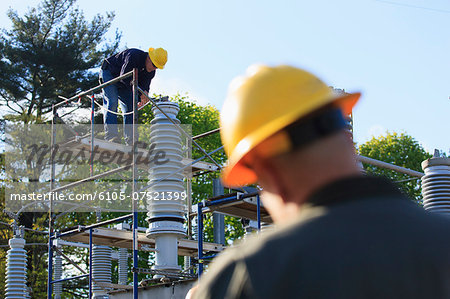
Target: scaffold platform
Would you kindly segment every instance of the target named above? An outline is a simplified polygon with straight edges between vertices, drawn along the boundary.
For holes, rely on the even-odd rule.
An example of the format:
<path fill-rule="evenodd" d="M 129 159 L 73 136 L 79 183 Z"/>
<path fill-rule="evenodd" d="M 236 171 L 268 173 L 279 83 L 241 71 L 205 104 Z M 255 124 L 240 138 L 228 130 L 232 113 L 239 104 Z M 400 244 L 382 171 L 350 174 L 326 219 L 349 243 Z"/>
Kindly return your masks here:
<path fill-rule="evenodd" d="M 125 161 L 132 159 L 132 146 L 111 142 L 98 138 L 94 138 L 94 160 L 97 161 L 102 157 L 109 157 L 109 163 L 114 163 L 121 166 L 125 165 Z M 91 136 L 90 134 L 80 137 L 76 137 L 63 143 L 58 144 L 59 148 L 76 156 L 84 151 L 90 155 L 91 153 Z M 217 171 L 218 167 L 212 163 L 201 161 L 195 161 L 189 158 L 182 158 L 182 165 L 187 167 L 182 170 L 183 176 L 187 176 L 204 171 Z M 141 157 L 145 157 L 149 154 L 148 150 L 137 147 L 137 154 Z M 149 164 L 143 163 L 137 163 L 138 168 L 145 170 L 149 170 Z M 116 153 L 124 153 L 123 157 L 122 157 Z M 187 166 L 192 163 L 192 166 Z"/>
<path fill-rule="evenodd" d="M 132 241 L 133 241 L 132 231 L 121 230 L 99 227 L 92 230 L 93 244 L 121 248 L 132 249 L 133 245 Z M 178 255 L 185 256 L 197 257 L 198 253 L 198 240 L 178 239 Z M 138 233 L 138 242 L 139 250 L 148 251 L 155 251 L 155 239 L 149 238 L 143 233 Z M 62 240 L 87 244 L 89 244 L 89 230 L 75 234 L 61 237 Z M 225 246 L 221 244 L 204 242 L 203 249 L 205 252 L 218 253 L 224 250 Z"/>
<path fill-rule="evenodd" d="M 257 221 L 257 208 L 258 208 L 256 196 L 246 197 L 242 196 L 244 193 L 232 193 L 211 198 L 207 199 L 207 206 L 203 210 L 204 213 L 211 212 L 216 212 L 228 215 Z M 268 212 L 265 208 L 261 202 L 260 208 L 260 212 L 261 222 L 269 223 L 273 223 L 272 219 Z M 223 199 L 232 199 L 230 200 L 223 201 Z M 221 202 L 217 204 L 214 202 Z"/>

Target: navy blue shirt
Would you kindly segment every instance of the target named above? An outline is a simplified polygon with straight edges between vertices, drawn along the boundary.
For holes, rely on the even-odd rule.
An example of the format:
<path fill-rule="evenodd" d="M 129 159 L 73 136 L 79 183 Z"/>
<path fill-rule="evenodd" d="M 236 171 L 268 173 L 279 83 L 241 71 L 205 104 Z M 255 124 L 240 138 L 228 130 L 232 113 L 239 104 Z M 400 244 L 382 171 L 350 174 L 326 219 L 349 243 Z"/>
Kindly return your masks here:
<path fill-rule="evenodd" d="M 145 66 L 146 58 L 148 57 L 148 53 L 138 49 L 131 48 L 106 58 L 102 66 L 102 69 L 108 69 L 115 78 L 129 72 L 134 68 L 138 68 L 138 86 L 143 90 L 148 93 L 151 81 L 155 75 L 155 71 L 147 72 Z M 132 76 L 118 82 L 119 88 L 127 88 L 131 89 L 132 87 L 131 80 L 132 82 Z"/>

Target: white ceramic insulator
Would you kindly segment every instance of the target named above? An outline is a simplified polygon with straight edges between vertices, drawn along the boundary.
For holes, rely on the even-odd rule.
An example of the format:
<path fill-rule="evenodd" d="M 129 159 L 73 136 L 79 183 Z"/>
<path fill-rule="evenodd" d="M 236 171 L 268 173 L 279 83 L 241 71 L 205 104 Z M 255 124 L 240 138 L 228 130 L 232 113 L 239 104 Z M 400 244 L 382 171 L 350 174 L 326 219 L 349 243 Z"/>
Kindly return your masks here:
<path fill-rule="evenodd" d="M 149 184 L 157 183 L 152 187 L 147 190 L 153 195 L 160 194 L 159 199 L 157 199 L 147 201 L 149 227 L 147 231 L 147 236 L 155 238 L 156 246 L 156 263 L 153 269 L 172 271 L 177 271 L 182 268 L 178 265 L 177 244 L 178 238 L 185 236 L 185 228 L 183 227 L 184 215 L 186 208 L 186 201 L 181 199 L 182 195 L 186 196 L 183 180 L 182 165 L 182 134 L 178 128 L 155 106 L 152 109 L 155 117 L 151 123 L 150 143 L 154 148 L 154 153 L 164 153 L 166 159 L 161 159 L 165 163 L 151 163 L 149 169 Z M 179 110 L 178 104 L 171 102 L 161 102 L 157 104 L 172 120 L 179 124 L 180 122 L 176 117 Z M 168 195 L 172 195 L 172 200 L 168 199 Z M 174 200 L 176 195 L 179 200 Z"/>
<path fill-rule="evenodd" d="M 422 167 L 425 173 L 425 174 L 422 178 L 422 191 L 424 208 L 429 211 L 449 215 L 450 217 L 450 158 L 440 157 L 435 157 L 422 162 Z"/>
<path fill-rule="evenodd" d="M 126 285 L 128 281 L 128 250 L 125 248 L 119 248 L 118 255 L 118 283 L 124 285 Z"/>
<path fill-rule="evenodd" d="M 53 276 L 53 280 L 58 280 L 62 278 L 62 258 L 60 254 L 56 252 L 55 255 L 54 259 Z M 54 297 L 55 299 L 59 299 L 61 298 L 62 290 L 62 283 L 60 282 L 58 283 L 54 283 L 53 286 Z"/>
<path fill-rule="evenodd" d="M 191 266 L 191 257 L 189 256 L 184 256 L 184 270 L 188 270 Z"/>
<path fill-rule="evenodd" d="M 112 251 L 110 247 L 105 246 L 95 245 L 93 247 L 92 276 L 94 280 L 93 289 L 93 298 L 109 298 L 105 290 L 109 288 L 99 287 L 95 282 L 111 283 L 111 253 Z"/>
<path fill-rule="evenodd" d="M 6 290 L 5 294 L 7 299 L 22 299 L 27 297 L 28 295 L 26 284 L 26 265 L 27 261 L 26 252 L 24 249 L 25 244 L 25 240 L 22 238 L 14 238 L 9 240 L 10 249 L 7 254 L 6 279 Z"/>

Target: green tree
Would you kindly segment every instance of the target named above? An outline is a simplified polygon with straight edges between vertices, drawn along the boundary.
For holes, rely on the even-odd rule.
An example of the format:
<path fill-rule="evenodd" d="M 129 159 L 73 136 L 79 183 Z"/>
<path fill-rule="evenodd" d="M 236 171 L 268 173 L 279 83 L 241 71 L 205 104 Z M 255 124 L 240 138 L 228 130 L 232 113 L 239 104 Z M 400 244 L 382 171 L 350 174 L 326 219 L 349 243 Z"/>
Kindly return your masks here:
<path fill-rule="evenodd" d="M 105 41 L 105 35 L 109 29 L 114 18 L 114 13 L 108 11 L 105 16 L 97 15 L 90 21 L 86 20 L 82 12 L 74 6 L 76 0 L 43 0 L 36 8 L 32 8 L 23 16 L 19 16 L 15 11 L 10 9 L 7 14 L 12 23 L 12 30 L 3 30 L 0 40 L 0 71 L 2 75 L 0 79 L 0 104 L 5 106 L 23 121 L 28 122 L 35 118 L 40 119 L 42 115 L 50 111 L 53 104 L 59 102 L 58 94 L 74 94 L 96 84 L 97 74 L 91 70 L 97 67 L 105 56 L 113 53 L 118 47 L 120 40 L 120 35 L 116 30 L 116 37 L 112 42 Z"/>
<path fill-rule="evenodd" d="M 422 172 L 421 166 L 421 162 L 431 157 L 431 154 L 427 153 L 419 143 L 412 137 L 404 133 L 391 133 L 387 132 L 385 136 L 374 138 L 358 147 L 358 151 L 361 155 L 403 167 Z M 412 178 L 408 175 L 366 164 L 363 164 L 365 171 L 369 174 L 385 176 L 396 182 L 399 187 L 414 200 L 421 203 L 422 199 L 420 183 L 420 179 Z"/>

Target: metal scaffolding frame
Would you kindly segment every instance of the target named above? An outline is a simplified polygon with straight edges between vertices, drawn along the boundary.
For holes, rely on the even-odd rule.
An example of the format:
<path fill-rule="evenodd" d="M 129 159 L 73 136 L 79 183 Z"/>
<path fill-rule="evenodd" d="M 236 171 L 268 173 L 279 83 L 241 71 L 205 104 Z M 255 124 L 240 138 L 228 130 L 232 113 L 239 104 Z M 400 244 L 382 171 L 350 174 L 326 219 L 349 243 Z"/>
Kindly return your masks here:
<path fill-rule="evenodd" d="M 209 201 L 205 201 L 197 203 L 197 218 L 198 248 L 198 271 L 197 273 L 199 278 L 203 272 L 203 265 L 206 260 L 214 258 L 218 254 L 207 255 L 203 255 L 203 216 L 206 208 L 231 204 L 234 204 L 246 198 L 256 197 L 257 206 L 256 211 L 258 227 L 259 231 L 261 228 L 261 209 L 259 192 L 252 193 L 242 194 L 237 193 L 222 198 Z"/>
<path fill-rule="evenodd" d="M 133 123 L 137 123 L 137 106 L 138 92 L 137 87 L 138 73 L 137 68 L 125 74 L 74 96 L 59 103 L 52 105 L 52 119 L 51 124 L 52 128 L 51 141 L 51 155 L 50 159 L 51 169 L 50 192 L 65 190 L 80 184 L 100 178 L 125 169 L 132 168 L 132 192 L 135 192 L 136 186 L 136 176 L 137 172 L 136 165 L 136 147 L 133 146 L 132 157 L 132 164 L 109 171 L 98 175 L 94 175 L 94 111 L 95 107 L 94 102 L 95 100 L 94 93 L 99 90 L 107 86 L 129 77 L 132 76 L 133 101 Z M 55 189 L 55 154 L 53 149 L 55 148 L 55 122 L 56 108 L 87 95 L 91 94 L 91 147 L 90 170 L 90 177 Z M 94 228 L 132 218 L 133 223 L 133 238 L 137 232 L 137 227 L 138 219 L 136 202 L 132 198 L 132 214 L 115 218 L 84 227 L 80 226 L 76 229 L 59 234 L 54 232 L 53 223 L 53 198 L 50 196 L 49 205 L 49 225 L 48 232 L 49 236 L 48 247 L 48 265 L 47 298 L 51 299 L 53 291 L 52 287 L 54 283 L 80 278 L 89 277 L 89 298 L 92 298 L 92 287 L 93 283 L 92 274 L 92 231 Z M 53 255 L 54 249 L 53 240 L 61 237 L 80 233 L 89 229 L 89 272 L 79 276 L 53 281 Z M 137 293 L 138 285 L 136 269 L 138 265 L 137 254 L 137 242 L 133 242 L 133 290 L 134 298 L 138 298 Z M 136 133 L 135 126 L 133 126 L 133 132 L 132 141 L 134 146 L 136 137 Z M 61 255 L 70 262 L 72 262 L 66 255 Z"/>
<path fill-rule="evenodd" d="M 132 163 L 118 168 L 94 175 L 94 120 L 95 98 L 94 93 L 102 89 L 107 86 L 129 77 L 132 76 L 133 101 L 134 105 L 132 113 L 133 115 L 133 124 L 137 124 L 138 110 L 137 104 L 138 100 L 138 93 L 140 92 L 156 107 L 204 154 L 201 158 L 197 159 L 175 171 L 182 171 L 182 170 L 206 158 L 210 159 L 220 170 L 223 167 L 210 156 L 221 149 L 222 151 L 223 146 L 208 153 L 194 140 L 219 132 L 219 128 L 193 137 L 186 132 L 163 111 L 152 98 L 151 98 L 141 89 L 137 86 L 138 78 L 138 73 L 137 68 L 133 70 L 123 75 L 88 90 L 80 93 L 59 103 L 52 105 L 51 138 L 51 152 L 50 163 L 51 167 L 50 192 L 62 191 L 124 170 L 132 169 L 132 193 L 139 192 L 147 189 L 153 185 L 146 186 L 138 190 L 136 185 L 137 177 L 137 171 L 136 160 L 137 148 L 133 145 L 132 152 Z M 184 273 L 167 273 L 155 270 L 138 268 L 138 215 L 136 203 L 132 198 L 132 213 L 127 215 L 85 226 L 79 226 L 77 228 L 61 233 L 54 232 L 54 221 L 58 216 L 54 215 L 53 210 L 53 198 L 49 199 L 49 222 L 48 233 L 49 237 L 48 246 L 48 270 L 47 299 L 52 298 L 53 288 L 53 284 L 65 281 L 88 277 L 89 279 L 89 298 L 91 298 L 93 293 L 93 286 L 92 267 L 93 229 L 106 225 L 123 221 L 132 218 L 132 248 L 133 264 L 132 268 L 133 276 L 133 298 L 138 298 L 138 273 L 162 274 L 180 278 L 193 277 L 195 276 Z M 53 149 L 55 148 L 56 142 L 55 130 L 56 108 L 83 97 L 87 97 L 91 99 L 91 115 L 90 166 L 90 176 L 86 178 L 59 187 L 55 187 L 55 158 Z M 60 238 L 82 233 L 87 231 L 89 232 L 89 269 L 88 273 L 84 272 L 80 267 L 76 267 L 84 274 L 68 278 L 53 280 L 53 251 L 62 252 L 53 245 L 53 241 Z M 134 145 L 137 138 L 137 129 L 133 125 L 132 144 Z M 74 266 L 76 265 L 70 258 L 63 254 L 60 255 Z M 190 222 L 189 212 L 188 214 L 188 221 Z"/>

